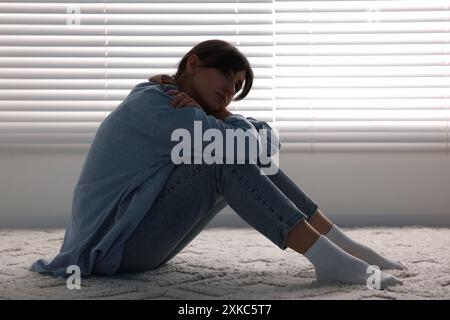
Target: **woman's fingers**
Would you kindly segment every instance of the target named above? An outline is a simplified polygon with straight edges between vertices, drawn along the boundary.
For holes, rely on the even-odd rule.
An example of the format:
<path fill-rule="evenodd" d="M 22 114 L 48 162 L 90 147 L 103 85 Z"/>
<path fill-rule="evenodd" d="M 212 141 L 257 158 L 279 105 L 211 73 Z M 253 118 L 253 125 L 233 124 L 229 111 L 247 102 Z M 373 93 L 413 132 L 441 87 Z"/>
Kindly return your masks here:
<path fill-rule="evenodd" d="M 172 99 L 171 105 L 174 106 L 178 106 L 179 102 L 186 97 L 182 94 L 184 93 L 171 92 L 173 93 L 167 93 L 170 95 L 175 95 Z"/>
<path fill-rule="evenodd" d="M 193 105 L 192 100 L 188 97 L 184 97 L 177 103 L 177 107 L 184 107 L 188 105 Z"/>
<path fill-rule="evenodd" d="M 194 100 L 188 95 L 185 93 L 178 90 L 172 89 L 165 91 L 166 94 L 171 96 L 175 95 L 172 99 L 171 106 L 173 106 L 177 108 L 179 107 L 192 106 L 200 109 L 203 110 L 203 108 Z"/>
<path fill-rule="evenodd" d="M 154 82 L 158 84 L 176 84 L 176 81 L 171 76 L 164 74 L 158 74 L 160 75 L 155 75 L 149 78 L 148 80 Z"/>
<path fill-rule="evenodd" d="M 172 103 L 170 104 L 174 105 L 178 104 L 181 99 L 187 98 L 185 94 L 184 93 L 177 90 L 172 89 L 165 92 L 168 95 L 174 96 L 172 99 Z"/>
<path fill-rule="evenodd" d="M 184 107 L 190 104 L 192 105 L 192 101 L 189 97 L 181 96 L 180 98 L 172 102 L 172 105 L 176 107 Z"/>

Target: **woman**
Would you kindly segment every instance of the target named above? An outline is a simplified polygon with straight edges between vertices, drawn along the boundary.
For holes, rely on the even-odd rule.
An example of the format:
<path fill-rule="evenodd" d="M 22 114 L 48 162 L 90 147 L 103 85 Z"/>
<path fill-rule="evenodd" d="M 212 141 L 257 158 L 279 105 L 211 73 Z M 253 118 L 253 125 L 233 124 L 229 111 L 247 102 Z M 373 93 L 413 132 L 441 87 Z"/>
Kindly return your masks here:
<path fill-rule="evenodd" d="M 209 40 L 196 45 L 180 61 L 177 72 L 173 77 L 161 75 L 150 78 L 150 82 L 138 84 L 126 98 L 101 124 L 85 160 L 80 177 L 74 192 L 72 212 L 60 252 L 50 263 L 44 260 L 36 261 L 30 269 L 39 272 L 49 272 L 59 276 L 66 276 L 67 266 L 79 265 L 82 275 L 145 271 L 157 268 L 171 259 L 196 237 L 218 212 L 228 205 L 248 223 L 283 250 L 288 247 L 304 255 L 314 264 L 317 281 L 335 281 L 352 284 L 366 284 L 368 265 L 376 265 L 383 269 L 403 269 L 403 264 L 385 258 L 363 245 L 351 240 L 319 210 L 317 205 L 280 169 L 273 175 L 261 175 L 259 162 L 237 163 L 233 161 L 209 164 L 196 162 L 174 165 L 172 152 L 177 143 L 173 139 L 174 130 L 181 129 L 195 135 L 195 122 L 201 124 L 202 130 L 214 129 L 223 134 L 224 144 L 228 141 L 225 131 L 239 129 L 252 133 L 253 138 L 257 129 L 271 129 L 266 122 L 232 113 L 226 109 L 230 102 L 243 99 L 250 91 L 253 81 L 253 72 L 247 59 L 235 47 L 222 40 Z M 396 278 L 385 272 L 379 272 L 380 288 L 401 283 Z M 269 136 L 271 149 L 280 147 L 276 136 Z M 200 155 L 207 142 L 201 141 Z M 237 160 L 225 153 L 226 160 Z"/>

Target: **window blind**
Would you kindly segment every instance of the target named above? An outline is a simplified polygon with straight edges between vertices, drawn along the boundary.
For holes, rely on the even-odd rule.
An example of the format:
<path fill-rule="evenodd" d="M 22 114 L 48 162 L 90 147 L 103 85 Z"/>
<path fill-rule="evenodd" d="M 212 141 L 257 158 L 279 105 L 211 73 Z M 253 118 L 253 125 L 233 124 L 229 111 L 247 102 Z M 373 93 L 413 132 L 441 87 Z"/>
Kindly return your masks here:
<path fill-rule="evenodd" d="M 163 73 L 172 74 L 183 55 L 199 42 L 210 39 L 221 39 L 236 45 L 248 58 L 255 72 L 254 87 L 244 101 L 229 108 L 237 112 L 250 114 L 261 120 L 269 121 L 273 119 L 273 12 L 272 0 L 173 1 L 79 1 L 75 3 L 63 1 L 25 1 L 0 3 L 0 145 L 76 147 L 89 147 L 101 121 L 121 102 L 135 85 L 146 81 L 150 75 Z"/>
<path fill-rule="evenodd" d="M 209 39 L 223 39 L 237 46 L 248 58 L 255 72 L 254 86 L 245 100 L 231 104 L 230 110 L 266 121 L 275 128 L 279 129 L 284 151 L 318 152 L 323 151 L 448 151 L 450 17 L 449 10 L 450 1 L 304 1 L 262 0 L 90 1 L 4 1 L 0 3 L 0 146 L 56 146 L 60 148 L 88 148 L 100 123 L 125 97 L 134 86 L 154 74 L 175 72 L 176 65 L 183 55 L 197 43 Z"/>
<path fill-rule="evenodd" d="M 275 44 L 276 86 L 275 90 L 276 116 L 275 120 L 279 128 L 285 150 L 314 152 L 333 151 L 448 151 L 448 127 L 450 82 L 449 73 L 450 26 L 449 1 L 293 1 L 275 0 Z"/>

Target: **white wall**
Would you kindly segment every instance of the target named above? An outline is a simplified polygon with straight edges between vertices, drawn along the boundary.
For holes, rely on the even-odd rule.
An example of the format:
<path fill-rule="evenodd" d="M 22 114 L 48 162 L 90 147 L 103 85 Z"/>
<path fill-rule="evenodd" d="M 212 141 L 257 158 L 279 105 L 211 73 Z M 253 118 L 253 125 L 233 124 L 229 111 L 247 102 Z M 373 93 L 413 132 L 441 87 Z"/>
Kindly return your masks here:
<path fill-rule="evenodd" d="M 343 226 L 374 225 L 405 225 L 450 226 L 450 153 L 323 153 L 311 154 L 282 153 L 280 159 L 281 168 L 312 198 L 319 204 L 322 211 Z M 0 228 L 64 227 L 70 213 L 73 189 L 77 181 L 85 156 L 85 152 L 74 151 L 68 152 L 10 149 L 0 149 Z M 228 206 L 208 226 L 247 226 Z"/>

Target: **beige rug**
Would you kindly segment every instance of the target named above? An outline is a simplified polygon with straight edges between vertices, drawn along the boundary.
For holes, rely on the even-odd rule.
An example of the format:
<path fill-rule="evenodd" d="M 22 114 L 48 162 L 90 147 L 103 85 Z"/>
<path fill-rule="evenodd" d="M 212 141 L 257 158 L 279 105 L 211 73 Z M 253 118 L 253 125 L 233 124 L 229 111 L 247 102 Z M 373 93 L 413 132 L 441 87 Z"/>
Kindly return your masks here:
<path fill-rule="evenodd" d="M 392 271 L 396 276 L 404 281 L 404 285 L 390 288 L 384 291 L 372 290 L 364 286 L 332 285 L 319 285 L 314 282 L 314 270 L 306 258 L 290 249 L 282 251 L 263 236 L 252 229 L 209 228 L 205 230 L 187 247 L 167 264 L 158 270 L 137 274 L 127 274 L 110 277 L 81 278 L 81 289 L 68 290 L 65 279 L 42 275 L 27 271 L 28 266 L 37 259 L 43 257 L 52 257 L 60 247 L 64 230 L 0 230 L 0 299 L 252 299 L 450 299 L 450 229 L 410 228 L 373 228 L 345 229 L 352 238 L 365 243 L 386 256 L 399 259 L 407 265 L 408 271 Z"/>

